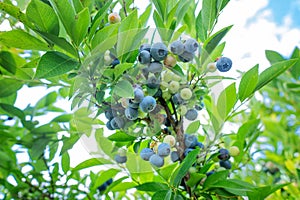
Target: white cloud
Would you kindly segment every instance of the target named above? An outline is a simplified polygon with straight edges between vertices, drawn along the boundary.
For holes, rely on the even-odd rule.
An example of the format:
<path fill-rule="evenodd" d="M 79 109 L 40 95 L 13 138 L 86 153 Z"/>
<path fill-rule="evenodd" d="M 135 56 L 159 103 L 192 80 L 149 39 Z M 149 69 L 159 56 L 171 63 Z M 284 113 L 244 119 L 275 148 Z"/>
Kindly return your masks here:
<path fill-rule="evenodd" d="M 285 16 L 284 22 L 285 23 L 279 26 L 274 20 L 272 11 L 268 6 L 268 0 L 255 0 L 251 1 L 245 0 L 232 0 L 224 10 L 220 17 L 216 30 L 218 30 L 227 25 L 234 24 L 234 26 L 225 38 L 227 44 L 224 51 L 224 55 L 231 57 L 234 63 L 233 68 L 235 70 L 245 71 L 259 62 L 261 71 L 270 65 L 265 57 L 265 50 L 268 49 L 277 51 L 285 56 L 289 56 L 296 45 L 299 46 L 300 42 L 300 29 L 291 27 L 292 20 L 291 16 Z"/>

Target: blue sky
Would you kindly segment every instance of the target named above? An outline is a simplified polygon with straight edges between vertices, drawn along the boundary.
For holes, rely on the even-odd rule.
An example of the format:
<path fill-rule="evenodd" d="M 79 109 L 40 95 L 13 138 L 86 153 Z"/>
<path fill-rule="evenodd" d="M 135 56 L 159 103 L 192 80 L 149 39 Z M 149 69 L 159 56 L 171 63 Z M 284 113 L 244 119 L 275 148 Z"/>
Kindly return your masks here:
<path fill-rule="evenodd" d="M 276 24 L 280 25 L 284 23 L 284 18 L 288 16 L 292 18 L 293 19 L 292 24 L 292 26 L 296 26 L 299 27 L 300 25 L 300 20 L 299 16 L 300 8 L 300 2 L 297 0 L 269 0 L 268 6 L 272 11 L 273 16 L 276 23 Z"/>

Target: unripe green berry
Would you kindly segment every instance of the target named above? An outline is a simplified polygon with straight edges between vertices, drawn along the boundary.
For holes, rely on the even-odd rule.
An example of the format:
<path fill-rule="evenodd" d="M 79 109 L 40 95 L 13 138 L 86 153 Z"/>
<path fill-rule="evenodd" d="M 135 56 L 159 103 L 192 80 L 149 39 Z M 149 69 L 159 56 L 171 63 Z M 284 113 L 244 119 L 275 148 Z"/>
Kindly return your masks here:
<path fill-rule="evenodd" d="M 168 88 L 170 91 L 170 92 L 174 94 L 175 93 L 179 90 L 180 85 L 178 81 L 171 81 L 169 84 Z"/>
<path fill-rule="evenodd" d="M 192 96 L 193 93 L 192 92 L 190 88 L 184 88 L 180 91 L 180 95 L 183 100 L 189 100 Z"/>
<path fill-rule="evenodd" d="M 121 18 L 118 13 L 111 13 L 110 15 L 109 13 L 108 20 L 111 24 L 117 23 L 121 21 Z"/>
<path fill-rule="evenodd" d="M 176 142 L 176 141 L 175 137 L 171 135 L 168 135 L 164 137 L 163 143 L 166 143 L 170 145 L 170 147 L 174 147 Z"/>
<path fill-rule="evenodd" d="M 196 173 L 197 171 L 198 170 L 194 167 L 190 167 L 189 169 L 189 173 Z"/>
<path fill-rule="evenodd" d="M 168 71 L 164 73 L 163 77 L 163 81 L 167 82 L 167 83 L 171 81 L 172 80 L 173 80 L 174 73 L 170 71 Z"/>
<path fill-rule="evenodd" d="M 164 65 L 170 67 L 174 67 L 175 66 L 177 62 L 175 57 L 171 55 L 168 55 L 164 60 Z"/>
<path fill-rule="evenodd" d="M 212 72 L 212 73 L 216 71 L 217 67 L 216 69 L 216 63 L 214 62 L 210 63 L 207 65 L 207 70 L 208 72 Z"/>
<path fill-rule="evenodd" d="M 238 147 L 236 146 L 231 146 L 229 149 L 229 151 L 230 155 L 234 157 L 239 155 L 240 153 L 240 151 Z"/>
<path fill-rule="evenodd" d="M 187 112 L 188 109 L 187 108 L 185 105 L 180 105 L 179 110 L 178 110 L 180 114 L 180 115 L 184 116 Z"/>
<path fill-rule="evenodd" d="M 119 148 L 118 150 L 118 154 L 123 157 L 124 156 L 126 156 L 126 149 L 122 148 Z"/>

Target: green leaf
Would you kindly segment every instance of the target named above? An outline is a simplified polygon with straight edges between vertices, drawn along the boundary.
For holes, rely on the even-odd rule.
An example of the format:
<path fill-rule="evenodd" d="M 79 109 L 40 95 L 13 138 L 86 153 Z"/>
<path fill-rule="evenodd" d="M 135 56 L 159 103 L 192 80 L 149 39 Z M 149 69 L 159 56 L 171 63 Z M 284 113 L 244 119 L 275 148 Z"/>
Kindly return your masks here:
<path fill-rule="evenodd" d="M 201 61 L 204 61 L 202 65 L 205 68 L 203 69 L 207 69 L 207 65 L 212 62 L 215 62 L 216 59 L 221 56 L 223 51 L 225 47 L 225 42 L 222 43 L 215 48 L 214 49 L 208 56 L 207 52 L 203 51 L 203 52 L 201 56 Z M 203 70 L 201 67 L 199 70 Z M 224 76 L 223 78 L 225 78 Z"/>
<path fill-rule="evenodd" d="M 297 63 L 292 67 L 291 66 L 290 71 L 292 75 L 295 79 L 299 79 L 300 75 L 300 51 L 298 47 L 295 47 L 295 48 L 292 54 L 291 59 L 296 58 L 298 58 L 299 59 Z"/>
<path fill-rule="evenodd" d="M 90 24 L 90 17 L 89 10 L 87 7 L 75 15 L 75 19 L 74 23 L 72 27 L 72 38 L 77 46 L 82 42 L 84 38 L 87 34 L 88 32 L 88 28 Z"/>
<path fill-rule="evenodd" d="M 7 79 L 0 78 L 0 98 L 7 97 L 17 92 L 23 85 L 23 83 L 17 80 L 13 79 L 9 79 L 5 78 Z"/>
<path fill-rule="evenodd" d="M 105 154 L 112 158 L 113 158 L 113 156 L 112 152 L 114 147 L 111 141 L 106 138 L 108 137 L 104 137 L 103 134 L 103 129 L 97 129 L 95 133 L 95 137 L 99 147 Z"/>
<path fill-rule="evenodd" d="M 118 169 L 109 169 L 107 170 L 101 171 L 100 174 L 96 180 L 94 184 L 93 189 L 95 189 L 99 186 L 101 185 L 108 180 L 113 177 L 117 174 L 118 174 L 120 170 Z"/>
<path fill-rule="evenodd" d="M 15 116 L 22 120 L 25 119 L 25 113 L 21 110 L 20 109 L 9 104 L 0 103 L 0 108 L 2 109 L 6 112 L 11 116 Z"/>
<path fill-rule="evenodd" d="M 196 162 L 196 158 L 200 151 L 200 149 L 195 149 L 188 154 L 183 161 L 171 176 L 170 183 L 172 186 L 177 187 L 180 183 L 182 179 L 186 174 L 191 166 Z"/>
<path fill-rule="evenodd" d="M 292 67 L 300 59 L 292 59 L 286 61 L 278 62 L 274 64 L 262 72 L 259 76 L 258 83 L 255 89 L 255 91 L 259 90 L 260 89 L 274 79 L 280 75 L 288 69 Z"/>
<path fill-rule="evenodd" d="M 81 0 L 72 0 L 73 5 L 75 9 L 75 10 L 77 13 L 83 10 L 84 8 L 82 3 Z"/>
<path fill-rule="evenodd" d="M 164 183 L 156 182 L 148 182 L 144 183 L 135 187 L 136 189 L 140 191 L 155 192 L 161 190 L 166 190 L 168 189 L 168 185 Z"/>
<path fill-rule="evenodd" d="M 105 27 L 98 31 L 95 35 L 91 42 L 92 43 L 92 47 L 93 49 L 98 46 L 107 46 L 108 49 L 112 47 L 117 41 L 117 37 L 118 29 L 120 25 L 119 23 L 117 24 L 113 24 Z M 110 45 L 111 44 L 113 45 Z"/>
<path fill-rule="evenodd" d="M 117 95 L 121 97 L 128 98 L 132 98 L 134 94 L 134 91 L 132 86 L 130 82 L 126 80 L 120 80 L 115 86 L 113 90 L 113 92 Z"/>
<path fill-rule="evenodd" d="M 47 4 L 39 0 L 31 0 L 26 10 L 26 14 L 28 18 L 35 26 L 37 30 L 44 32 L 50 33 L 54 35 L 58 35 L 59 31 L 59 23 L 58 18 L 55 13 L 53 9 Z"/>
<path fill-rule="evenodd" d="M 199 128 L 201 123 L 200 122 L 199 120 L 195 121 L 192 121 L 194 122 L 190 123 L 186 129 L 185 133 L 188 134 L 192 134 L 197 132 Z"/>
<path fill-rule="evenodd" d="M 103 19 L 106 16 L 107 12 L 107 11 L 111 5 L 112 1 L 113 0 L 108 0 L 100 9 L 95 16 L 92 21 L 91 26 L 89 33 L 89 38 L 92 38 Z"/>
<path fill-rule="evenodd" d="M 195 186 L 197 184 L 205 177 L 206 177 L 206 174 L 192 173 L 191 172 L 189 180 L 187 181 L 187 185 L 191 187 Z"/>
<path fill-rule="evenodd" d="M 218 134 L 221 128 L 224 121 L 220 115 L 218 109 L 213 100 L 209 97 L 205 97 L 203 103 L 204 101 L 205 107 L 210 117 L 211 122 L 213 127 L 213 129 L 215 132 L 215 134 Z"/>
<path fill-rule="evenodd" d="M 44 32 L 39 32 L 46 40 L 58 46 L 59 47 L 64 51 L 69 53 L 76 58 L 78 55 L 77 51 L 65 38 L 56 36 L 56 35 L 51 34 Z"/>
<path fill-rule="evenodd" d="M 144 27 L 146 26 L 150 16 L 152 9 L 152 4 L 149 4 L 145 10 L 141 15 L 139 18 L 139 27 Z"/>
<path fill-rule="evenodd" d="M 219 96 L 217 103 L 217 109 L 221 117 L 224 119 L 226 118 L 234 106 L 237 100 L 237 97 L 235 83 L 233 83 L 227 87 L 223 90 Z"/>
<path fill-rule="evenodd" d="M 217 14 L 216 5 L 216 1 L 208 0 L 203 0 L 202 3 L 202 11 L 201 9 L 202 17 L 202 21 L 204 29 L 208 32 L 210 32 L 213 26 L 216 19 Z"/>
<path fill-rule="evenodd" d="M 175 163 L 167 165 L 164 166 L 158 169 L 157 171 L 161 177 L 162 176 L 164 179 L 169 180 L 170 178 L 170 174 L 172 174 L 174 170 L 178 167 L 178 162 L 175 162 Z"/>
<path fill-rule="evenodd" d="M 285 60 L 283 56 L 277 52 L 272 50 L 265 50 L 265 53 L 266 57 L 270 63 L 271 65 L 278 62 L 283 61 Z"/>
<path fill-rule="evenodd" d="M 112 141 L 121 142 L 133 141 L 137 138 L 136 137 L 131 136 L 127 134 L 126 133 L 121 131 L 117 131 L 116 133 L 109 136 L 108 139 Z"/>
<path fill-rule="evenodd" d="M 255 89 L 256 86 L 258 82 L 258 65 L 256 65 L 248 71 L 242 76 L 241 81 L 239 86 L 239 90 L 238 92 L 240 101 L 242 102 L 246 99 L 252 94 Z"/>
<path fill-rule="evenodd" d="M 37 159 L 44 154 L 45 149 L 46 151 L 46 146 L 48 145 L 51 140 L 51 138 L 46 137 L 43 137 L 39 138 L 34 141 L 32 146 L 30 150 L 30 154 L 33 159 Z"/>
<path fill-rule="evenodd" d="M 33 75 L 33 70 L 29 68 L 25 68 L 26 62 L 27 61 L 16 54 L 11 53 L 7 51 L 1 51 L 0 54 L 0 66 L 1 66 L 10 73 L 11 73 L 16 76 L 17 79 L 31 80 Z"/>
<path fill-rule="evenodd" d="M 120 27 L 119 26 L 119 31 L 117 43 L 117 55 L 120 59 L 120 61 L 121 63 L 125 61 L 126 61 L 126 57 L 124 57 L 126 54 L 134 50 L 134 49 L 130 48 L 132 47 L 132 42 L 133 44 L 136 39 L 135 37 L 138 32 L 138 15 L 137 10 L 134 10 L 131 14 L 122 21 Z"/>
<path fill-rule="evenodd" d="M 250 183 L 235 179 L 229 179 L 225 180 L 220 180 L 209 187 L 214 188 L 214 187 L 221 188 L 222 188 L 231 193 L 240 196 L 246 196 L 247 194 L 247 192 L 251 192 L 252 190 L 256 188 L 255 186 L 250 184 Z"/>
<path fill-rule="evenodd" d="M 53 51 L 49 51 L 42 56 L 40 60 L 36 71 L 35 78 L 47 78 L 62 75 L 77 67 L 80 64 L 75 60 L 62 53 Z"/>
<path fill-rule="evenodd" d="M 222 171 L 216 172 L 209 176 L 207 178 L 203 185 L 204 190 L 205 189 L 208 189 L 212 187 L 217 183 L 220 181 L 227 179 L 229 172 L 228 170 L 224 170 Z"/>
<path fill-rule="evenodd" d="M 58 15 L 66 31 L 71 38 L 76 41 L 76 38 L 74 38 L 74 34 L 78 34 L 77 33 L 73 33 L 74 29 L 75 22 L 75 18 L 76 14 L 72 6 L 68 0 L 50 0 L 51 4 Z"/>
<path fill-rule="evenodd" d="M 36 103 L 35 108 L 36 110 L 47 107 L 51 105 L 56 102 L 57 96 L 58 96 L 56 92 L 54 91 L 47 94 L 47 95 L 42 98 Z"/>
<path fill-rule="evenodd" d="M 196 25 L 195 23 L 196 29 L 197 38 L 199 38 L 203 43 L 207 38 L 207 33 L 204 27 L 204 25 L 202 21 L 203 21 L 202 18 L 202 11 L 200 11 L 196 19 Z"/>
<path fill-rule="evenodd" d="M 230 26 L 228 26 L 222 29 L 215 33 L 206 40 L 205 41 L 203 45 L 203 47 L 208 54 L 209 55 L 218 45 L 223 38 L 229 31 L 232 27 L 232 25 Z"/>
<path fill-rule="evenodd" d="M 72 133 L 71 136 L 63 139 L 63 147 L 62 147 L 60 155 L 62 155 L 67 151 L 70 149 L 72 149 L 72 148 L 76 142 L 80 139 L 80 137 L 78 133 Z"/>
<path fill-rule="evenodd" d="M 62 156 L 62 164 L 61 162 L 62 166 L 62 169 L 65 174 L 67 173 L 70 168 L 70 157 L 68 152 L 65 152 Z"/>
<path fill-rule="evenodd" d="M 35 37 L 19 29 L 17 29 L 9 31 L 5 32 L 0 32 L 0 44 L 6 45 L 6 46 L 18 48 L 28 50 L 36 50 L 45 51 L 49 50 L 49 48 L 47 44 Z"/>
<path fill-rule="evenodd" d="M 153 195 L 151 199 L 154 200 L 171 200 L 172 195 L 172 191 L 170 190 L 160 190 L 155 193 Z"/>
<path fill-rule="evenodd" d="M 116 80 L 127 70 L 133 67 L 133 64 L 131 63 L 120 63 L 122 64 L 117 64 L 119 65 L 115 66 L 114 71 L 115 80 Z"/>
<path fill-rule="evenodd" d="M 114 192 L 126 191 L 130 189 L 135 187 L 137 184 L 133 182 L 122 182 L 118 184 L 115 186 L 114 186 L 110 189 L 108 190 Z"/>
<path fill-rule="evenodd" d="M 71 120 L 73 116 L 73 114 L 62 114 L 64 115 L 60 115 L 51 120 L 51 122 L 67 122 L 71 121 Z"/>
<path fill-rule="evenodd" d="M 156 9 L 158 13 L 162 18 L 162 19 L 166 19 L 167 15 L 166 17 L 167 13 L 167 1 L 155 0 L 153 0 L 153 4 L 154 4 Z"/>
<path fill-rule="evenodd" d="M 86 160 L 77 165 L 72 171 L 77 171 L 91 167 L 96 166 L 108 164 L 112 164 L 112 162 L 103 158 L 92 158 L 87 160 Z"/>
<path fill-rule="evenodd" d="M 217 0 L 217 7 L 218 13 L 223 10 L 224 7 L 228 4 L 230 0 Z"/>
<path fill-rule="evenodd" d="M 21 12 L 20 8 L 17 7 L 13 5 L 14 4 L 0 2 L 0 10 L 2 10 L 8 14 L 12 16 L 21 22 L 26 26 L 34 30 L 34 25 L 28 20 L 26 15 L 25 14 Z"/>
<path fill-rule="evenodd" d="M 98 125 L 102 124 L 103 126 L 103 122 L 90 116 L 92 112 L 93 111 L 89 110 L 85 107 L 81 107 L 74 112 L 72 123 L 79 133 L 83 133 L 87 136 L 89 137 L 91 134 L 93 129 L 93 125 Z"/>

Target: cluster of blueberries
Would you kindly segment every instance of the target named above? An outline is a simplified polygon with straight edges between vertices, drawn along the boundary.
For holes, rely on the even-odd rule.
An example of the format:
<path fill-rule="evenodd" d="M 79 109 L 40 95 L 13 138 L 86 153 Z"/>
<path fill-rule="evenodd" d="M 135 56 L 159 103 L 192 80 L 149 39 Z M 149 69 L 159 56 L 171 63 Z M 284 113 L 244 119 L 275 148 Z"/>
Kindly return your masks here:
<path fill-rule="evenodd" d="M 170 157 L 172 162 L 176 162 L 180 160 L 179 154 L 176 150 L 172 151 L 171 147 L 175 147 L 176 143 L 175 137 L 171 135 L 166 135 L 162 143 L 157 146 L 157 148 L 147 148 L 143 148 L 140 153 L 140 156 L 143 160 L 148 161 L 153 165 L 157 167 L 162 167 L 164 164 L 164 158 L 170 155 Z M 200 142 L 198 140 L 196 136 L 194 135 L 185 134 L 184 139 L 185 147 L 184 156 L 187 156 L 187 154 L 196 148 L 200 148 L 203 149 L 204 145 Z"/>
<path fill-rule="evenodd" d="M 143 160 L 148 161 L 153 165 L 157 167 L 162 167 L 164 164 L 164 157 L 165 157 L 169 156 L 171 152 L 171 148 L 169 144 L 167 143 L 160 143 L 157 148 L 157 152 L 153 152 L 155 151 L 151 148 L 145 148 L 141 150 L 140 155 L 140 156 Z"/>

